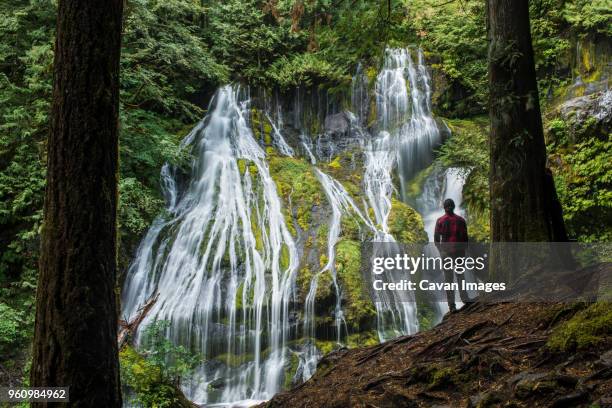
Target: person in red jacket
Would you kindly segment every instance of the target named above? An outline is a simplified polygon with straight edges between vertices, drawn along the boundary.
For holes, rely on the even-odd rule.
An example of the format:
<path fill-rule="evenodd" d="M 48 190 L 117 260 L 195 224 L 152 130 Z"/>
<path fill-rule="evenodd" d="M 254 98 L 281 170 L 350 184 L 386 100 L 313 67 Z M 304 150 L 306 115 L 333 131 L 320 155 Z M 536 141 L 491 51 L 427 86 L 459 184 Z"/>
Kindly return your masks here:
<path fill-rule="evenodd" d="M 449 257 L 456 258 L 465 257 L 465 249 L 467 245 L 468 239 L 467 225 L 465 219 L 454 213 L 455 205 L 453 199 L 446 199 L 443 204 L 445 214 L 436 221 L 434 236 L 434 241 L 440 252 L 443 259 Z M 463 303 L 469 302 L 469 298 L 466 291 L 463 288 L 464 274 L 457 273 L 460 297 Z M 450 313 L 456 311 L 455 298 L 455 292 L 447 289 L 446 294 Z M 454 270 L 444 268 L 444 274 L 446 283 L 454 283 Z"/>

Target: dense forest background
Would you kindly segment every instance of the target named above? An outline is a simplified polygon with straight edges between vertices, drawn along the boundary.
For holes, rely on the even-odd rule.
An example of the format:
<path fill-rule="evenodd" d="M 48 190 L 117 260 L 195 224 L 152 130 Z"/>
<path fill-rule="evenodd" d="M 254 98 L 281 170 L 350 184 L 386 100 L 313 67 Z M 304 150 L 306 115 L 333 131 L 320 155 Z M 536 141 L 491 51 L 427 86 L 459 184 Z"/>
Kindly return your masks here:
<path fill-rule="evenodd" d="M 154 216 L 164 209 L 159 189 L 159 170 L 164 162 L 186 166 L 190 159 L 179 147 L 180 141 L 200 118 L 216 86 L 232 81 L 280 91 L 301 87 L 324 87 L 331 93 L 347 93 L 358 62 L 362 63 L 368 75 L 375 76 L 386 46 L 421 45 L 432 68 L 435 88 L 433 104 L 437 115 L 445 119 L 455 134 L 441 149 L 437 158 L 443 165 L 472 168 L 464 190 L 465 203 L 474 218 L 474 235 L 482 241 L 488 237 L 487 56 L 485 2 L 478 0 L 451 1 L 433 0 L 374 1 L 312 0 L 227 0 L 131 0 L 126 3 L 121 66 L 121 101 L 119 248 L 120 275 L 125 271 L 135 248 Z M 50 0 L 19 0 L 0 3 L 0 379 L 21 378 L 27 370 L 28 348 L 32 333 L 39 239 L 45 181 L 46 141 L 52 84 L 52 70 L 56 4 Z M 597 99 L 588 97 L 607 88 L 612 14 L 607 0 L 540 0 L 531 2 L 532 31 L 549 158 L 571 238 L 581 241 L 609 241 L 612 237 L 612 176 L 611 143 L 609 137 L 610 114 Z"/>

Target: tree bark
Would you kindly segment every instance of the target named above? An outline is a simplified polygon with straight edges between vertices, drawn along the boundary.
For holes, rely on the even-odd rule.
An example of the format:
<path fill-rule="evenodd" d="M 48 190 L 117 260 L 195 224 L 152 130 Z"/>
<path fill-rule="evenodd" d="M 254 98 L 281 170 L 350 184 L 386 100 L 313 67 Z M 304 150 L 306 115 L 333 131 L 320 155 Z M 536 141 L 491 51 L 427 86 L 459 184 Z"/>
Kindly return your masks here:
<path fill-rule="evenodd" d="M 116 274 L 116 232 L 118 152 L 119 65 L 123 0 L 59 0 L 54 67 L 54 82 L 50 132 L 48 143 L 48 164 L 40 265 L 37 294 L 35 332 L 31 373 L 31 386 L 70 386 L 70 406 L 89 407 L 121 407 L 117 341 L 117 312 L 115 288 Z M 54 404 L 36 403 L 39 408 Z"/>
<path fill-rule="evenodd" d="M 528 0 L 487 0 L 489 48 L 490 118 L 491 123 L 490 156 L 491 239 L 495 242 L 539 242 L 555 240 L 566 240 L 562 218 L 553 202 L 556 195 L 554 184 L 550 185 L 546 172 L 546 150 L 544 140 L 530 28 Z"/>

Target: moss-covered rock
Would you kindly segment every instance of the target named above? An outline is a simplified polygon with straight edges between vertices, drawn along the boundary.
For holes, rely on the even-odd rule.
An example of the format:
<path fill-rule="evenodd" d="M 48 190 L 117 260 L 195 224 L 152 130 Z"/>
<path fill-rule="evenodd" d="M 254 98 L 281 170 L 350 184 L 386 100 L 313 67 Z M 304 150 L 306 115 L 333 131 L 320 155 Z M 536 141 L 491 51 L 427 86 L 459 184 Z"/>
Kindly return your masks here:
<path fill-rule="evenodd" d="M 243 354 L 239 355 L 231 353 L 223 353 L 225 354 L 220 354 L 214 357 L 214 361 L 215 360 L 228 366 L 234 368 L 241 366 L 241 365 L 253 360 L 254 356 L 251 354 Z"/>
<path fill-rule="evenodd" d="M 331 316 L 332 307 L 335 303 L 335 294 L 332 287 L 333 281 L 330 272 L 327 271 L 318 275 L 317 288 L 315 296 L 315 313 L 317 316 L 317 323 L 330 322 L 332 321 Z M 311 283 L 315 275 L 319 271 L 313 272 L 307 264 L 306 266 L 302 267 L 297 277 L 297 285 L 299 292 L 300 303 L 304 304 L 311 287 Z"/>
<path fill-rule="evenodd" d="M 608 302 L 598 302 L 591 305 L 587 308 L 575 314 L 572 318 L 556 327 L 548 339 L 547 346 L 554 351 L 572 351 L 586 349 L 604 342 L 612 336 L 612 304 Z"/>
<path fill-rule="evenodd" d="M 376 310 L 368 294 L 363 287 L 363 281 L 360 268 L 361 262 L 361 247 L 359 242 L 350 240 L 341 240 L 336 247 L 336 267 L 338 279 L 343 292 L 343 308 L 345 313 L 345 317 L 349 331 L 355 332 L 366 329 L 371 328 L 376 316 Z"/>
<path fill-rule="evenodd" d="M 294 383 L 294 377 L 297 371 L 299 364 L 299 357 L 297 353 L 291 352 L 285 365 L 284 376 L 284 388 L 289 390 Z"/>
<path fill-rule="evenodd" d="M 392 205 L 388 220 L 389 231 L 396 239 L 398 241 L 405 243 L 427 242 L 428 240 L 427 235 L 424 229 L 423 221 L 420 215 L 412 208 L 406 204 L 396 199 L 392 199 Z"/>
<path fill-rule="evenodd" d="M 339 346 L 338 345 L 335 341 L 323 340 L 315 340 L 315 344 L 317 348 L 321 353 L 323 355 L 329 354 L 330 353 L 335 349 Z"/>
<path fill-rule="evenodd" d="M 347 338 L 346 344 L 349 348 L 364 347 L 372 346 L 380 343 L 377 331 L 373 329 L 367 331 L 350 334 Z"/>
<path fill-rule="evenodd" d="M 315 205 L 320 205 L 324 193 L 317 179 L 311 166 L 303 159 L 288 157 L 283 157 L 273 154 L 269 158 L 270 173 L 276 184 L 279 194 L 283 199 L 283 203 L 287 212 L 288 220 L 288 225 L 292 225 L 294 217 L 300 228 L 307 231 L 311 226 L 311 213 Z"/>

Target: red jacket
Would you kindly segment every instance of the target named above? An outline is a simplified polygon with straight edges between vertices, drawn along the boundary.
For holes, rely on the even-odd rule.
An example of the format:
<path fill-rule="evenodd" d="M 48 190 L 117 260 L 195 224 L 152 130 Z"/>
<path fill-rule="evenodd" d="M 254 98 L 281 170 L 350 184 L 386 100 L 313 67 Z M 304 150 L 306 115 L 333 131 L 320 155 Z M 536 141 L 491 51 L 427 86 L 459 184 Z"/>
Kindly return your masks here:
<path fill-rule="evenodd" d="M 434 241 L 437 243 L 452 242 L 468 242 L 467 224 L 464 218 L 453 213 L 447 213 L 439 218 L 436 222 L 434 237 Z"/>

